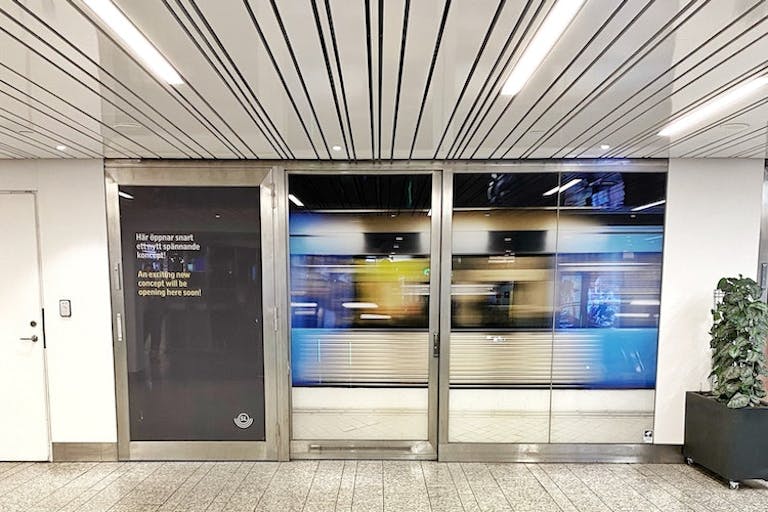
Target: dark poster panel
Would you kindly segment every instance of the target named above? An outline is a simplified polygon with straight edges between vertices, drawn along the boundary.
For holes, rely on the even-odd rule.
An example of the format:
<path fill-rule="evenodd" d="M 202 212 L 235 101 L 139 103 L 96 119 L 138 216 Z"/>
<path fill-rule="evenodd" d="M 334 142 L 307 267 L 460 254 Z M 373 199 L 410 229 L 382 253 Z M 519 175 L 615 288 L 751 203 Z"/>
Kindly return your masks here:
<path fill-rule="evenodd" d="M 131 441 L 188 441 L 265 440 L 264 372 L 262 326 L 261 249 L 259 189 L 227 187 L 120 187 L 120 206 L 126 315 L 129 398 Z"/>

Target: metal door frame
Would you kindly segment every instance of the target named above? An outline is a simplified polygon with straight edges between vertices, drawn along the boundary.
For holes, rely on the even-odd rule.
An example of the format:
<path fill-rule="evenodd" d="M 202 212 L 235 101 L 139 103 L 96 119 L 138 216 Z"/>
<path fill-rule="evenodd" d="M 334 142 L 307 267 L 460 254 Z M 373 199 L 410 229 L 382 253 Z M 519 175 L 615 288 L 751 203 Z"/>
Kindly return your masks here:
<path fill-rule="evenodd" d="M 409 440 L 293 440 L 291 434 L 290 459 L 368 459 L 436 460 L 438 443 L 438 407 L 440 343 L 439 333 L 440 311 L 440 281 L 438 273 L 430 272 L 429 336 L 437 342 L 437 356 L 431 349 L 428 364 L 427 440 Z M 441 216 L 436 213 L 442 211 L 442 171 L 433 165 L 415 162 L 407 165 L 400 164 L 344 163 L 335 165 L 326 163 L 306 164 L 298 163 L 285 169 L 285 186 L 283 201 L 286 205 L 278 214 L 284 216 L 285 236 L 288 242 L 287 176 L 304 174 L 325 175 L 410 175 L 415 174 L 431 176 L 431 205 L 432 211 L 430 231 L 430 268 L 440 268 L 440 258 Z M 285 250 L 286 286 L 288 286 L 290 269 L 289 252 L 286 242 Z M 286 309 L 286 332 L 290 337 L 290 309 Z M 292 416 L 292 403 L 289 395 L 288 400 Z M 288 352 L 288 364 L 290 367 L 290 352 Z M 292 386 L 289 378 L 289 391 Z"/>
<path fill-rule="evenodd" d="M 285 337 L 281 329 L 279 310 L 283 261 L 270 248 L 280 246 L 281 230 L 277 229 L 281 201 L 282 175 L 275 169 L 258 162 L 204 161 L 105 161 L 105 180 L 107 209 L 116 393 L 119 460 L 286 460 L 288 455 L 287 442 L 287 414 L 284 385 L 286 378 L 282 361 L 288 349 L 283 344 Z M 157 186 L 209 186 L 226 187 L 245 186 L 260 187 L 262 262 L 262 294 L 265 421 L 265 441 L 132 441 L 130 435 L 130 422 L 127 353 L 124 337 L 125 302 L 122 271 L 121 234 L 118 185 Z"/>

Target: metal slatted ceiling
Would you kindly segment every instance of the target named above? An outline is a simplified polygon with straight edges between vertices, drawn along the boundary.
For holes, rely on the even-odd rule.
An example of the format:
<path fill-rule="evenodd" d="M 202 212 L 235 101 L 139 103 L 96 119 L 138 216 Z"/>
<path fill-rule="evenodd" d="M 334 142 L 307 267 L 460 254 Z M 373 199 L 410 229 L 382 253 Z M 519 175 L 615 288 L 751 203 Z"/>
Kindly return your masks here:
<path fill-rule="evenodd" d="M 768 146 L 768 97 L 762 92 L 695 130 L 671 140 L 655 135 L 671 117 L 683 113 L 747 77 L 765 72 L 768 61 L 768 2 L 761 0 L 589 0 L 522 93 L 512 98 L 498 95 L 505 78 L 555 1 L 551 0 L 118 0 L 114 1 L 176 67 L 186 83 L 168 87 L 146 72 L 89 13 L 79 0 L 0 0 L 0 158 L 92 157 L 318 159 L 479 159 L 577 157 L 765 157 Z"/>

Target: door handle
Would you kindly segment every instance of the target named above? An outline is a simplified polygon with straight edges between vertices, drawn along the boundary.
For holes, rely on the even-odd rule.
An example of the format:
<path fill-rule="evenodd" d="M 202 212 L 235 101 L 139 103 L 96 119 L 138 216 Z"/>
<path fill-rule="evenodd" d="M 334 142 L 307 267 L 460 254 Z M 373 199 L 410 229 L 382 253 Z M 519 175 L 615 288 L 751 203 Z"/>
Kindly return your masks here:
<path fill-rule="evenodd" d="M 435 332 L 433 334 L 433 342 L 432 347 L 433 357 L 439 357 L 440 355 L 440 342 L 439 333 Z"/>
<path fill-rule="evenodd" d="M 39 339 L 40 338 L 36 335 L 31 335 L 33 336 L 29 337 L 20 338 L 20 340 L 27 341 L 37 342 Z"/>

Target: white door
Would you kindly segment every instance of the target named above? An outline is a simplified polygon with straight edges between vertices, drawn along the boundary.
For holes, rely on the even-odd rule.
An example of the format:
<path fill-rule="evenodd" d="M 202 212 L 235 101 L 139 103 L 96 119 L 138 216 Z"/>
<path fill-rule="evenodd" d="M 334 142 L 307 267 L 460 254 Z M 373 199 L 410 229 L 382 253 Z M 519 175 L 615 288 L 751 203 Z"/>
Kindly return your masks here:
<path fill-rule="evenodd" d="M 46 399 L 46 384 L 43 337 L 36 221 L 34 195 L 30 193 L 0 193 L 0 291 L 0 461 L 28 461 L 49 460 L 49 438 Z"/>

